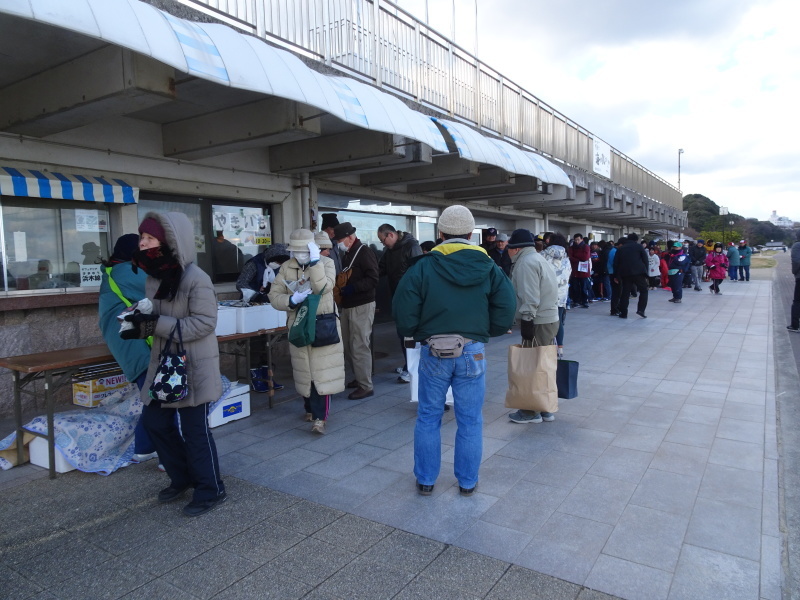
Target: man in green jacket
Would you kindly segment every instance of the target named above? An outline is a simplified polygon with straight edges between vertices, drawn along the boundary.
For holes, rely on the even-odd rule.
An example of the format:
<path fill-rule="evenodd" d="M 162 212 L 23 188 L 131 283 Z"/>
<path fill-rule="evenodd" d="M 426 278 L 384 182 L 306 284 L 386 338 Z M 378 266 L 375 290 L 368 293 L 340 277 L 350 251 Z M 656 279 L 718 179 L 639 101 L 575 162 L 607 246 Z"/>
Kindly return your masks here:
<path fill-rule="evenodd" d="M 726 254 L 729 262 L 729 279 L 734 282 L 738 280 L 738 269 L 740 261 L 739 249 L 731 241 Z"/>
<path fill-rule="evenodd" d="M 738 248 L 739 259 L 739 266 L 738 270 L 739 280 L 749 282 L 752 248 L 748 246 L 746 240 L 740 240 Z"/>
<path fill-rule="evenodd" d="M 508 278 L 483 249 L 469 241 L 476 224 L 471 213 L 465 206 L 453 205 L 443 211 L 438 222 L 439 232 L 444 241 L 430 252 L 412 260 L 411 266 L 400 281 L 393 300 L 393 314 L 399 334 L 422 343 L 419 366 L 419 406 L 414 438 L 415 473 L 418 492 L 426 496 L 431 494 L 441 467 L 441 424 L 447 389 L 453 387 L 454 407 L 458 427 L 455 444 L 454 471 L 462 495 L 472 495 L 477 484 L 482 451 L 482 407 L 484 398 L 486 364 L 484 344 L 489 338 L 505 334 L 513 323 L 516 305 L 513 288 Z M 437 350 L 437 341 L 431 336 L 446 336 L 454 350 Z"/>

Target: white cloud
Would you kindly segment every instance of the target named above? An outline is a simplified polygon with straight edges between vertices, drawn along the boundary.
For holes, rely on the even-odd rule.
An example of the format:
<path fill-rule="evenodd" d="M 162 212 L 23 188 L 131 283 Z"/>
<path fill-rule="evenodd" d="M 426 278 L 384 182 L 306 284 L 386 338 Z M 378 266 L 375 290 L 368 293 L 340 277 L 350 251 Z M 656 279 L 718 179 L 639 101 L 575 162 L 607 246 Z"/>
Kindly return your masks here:
<path fill-rule="evenodd" d="M 474 1 L 478 2 L 480 59 L 669 182 L 677 183 L 677 150 L 684 147 L 681 163 L 681 182 L 684 193 L 700 193 L 744 216 L 766 219 L 772 210 L 800 221 L 795 199 L 800 183 L 800 151 L 797 143 L 800 133 L 796 104 L 800 94 L 800 39 L 793 27 L 800 16 L 800 4 L 793 0 L 677 0 L 667 1 L 613 0 L 603 3 L 575 0 L 539 4 L 528 0 L 455 0 L 456 40 L 469 51 L 474 47 Z M 453 0 L 428 0 L 430 24 L 444 34 L 450 35 Z M 425 0 L 400 0 L 400 6 L 424 19 Z"/>

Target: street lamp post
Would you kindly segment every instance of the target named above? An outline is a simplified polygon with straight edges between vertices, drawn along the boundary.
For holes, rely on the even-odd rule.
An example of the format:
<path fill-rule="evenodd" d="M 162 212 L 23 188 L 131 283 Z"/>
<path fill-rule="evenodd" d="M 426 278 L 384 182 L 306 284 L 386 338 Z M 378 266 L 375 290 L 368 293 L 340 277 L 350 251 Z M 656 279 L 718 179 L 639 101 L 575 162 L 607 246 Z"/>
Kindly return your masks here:
<path fill-rule="evenodd" d="M 724 219 L 722 223 L 722 237 L 723 251 L 725 247 L 725 223 L 726 219 Z M 728 216 L 729 212 L 727 207 L 720 207 L 719 210 L 719 215 L 724 217 L 724 216 Z"/>
<path fill-rule="evenodd" d="M 680 177 L 681 169 L 681 155 L 685 152 L 682 148 L 678 150 L 678 190 L 681 190 L 681 175 Z"/>

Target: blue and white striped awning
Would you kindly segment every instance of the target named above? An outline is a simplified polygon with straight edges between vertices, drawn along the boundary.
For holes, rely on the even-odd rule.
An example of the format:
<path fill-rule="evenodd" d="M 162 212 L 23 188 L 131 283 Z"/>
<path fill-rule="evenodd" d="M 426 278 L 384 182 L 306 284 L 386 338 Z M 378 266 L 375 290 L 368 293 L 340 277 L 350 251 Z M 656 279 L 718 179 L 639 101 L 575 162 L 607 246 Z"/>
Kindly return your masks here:
<path fill-rule="evenodd" d="M 7 167 L 0 167 L 0 195 L 88 201 L 95 202 L 130 204 L 138 201 L 139 189 L 131 186 L 123 180 L 48 172 Z"/>

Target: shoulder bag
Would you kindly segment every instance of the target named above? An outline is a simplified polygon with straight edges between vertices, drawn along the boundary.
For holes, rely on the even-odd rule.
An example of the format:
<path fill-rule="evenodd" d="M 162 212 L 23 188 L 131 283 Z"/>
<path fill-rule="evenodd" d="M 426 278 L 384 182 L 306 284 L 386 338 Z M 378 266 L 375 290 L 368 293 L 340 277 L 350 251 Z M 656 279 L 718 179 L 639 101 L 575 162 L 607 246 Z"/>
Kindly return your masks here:
<path fill-rule="evenodd" d="M 149 391 L 150 398 L 166 404 L 176 403 L 186 398 L 189 390 L 187 374 L 187 359 L 182 340 L 180 325 L 180 320 L 178 320 L 175 327 L 171 333 L 164 348 L 159 357 L 159 364 L 154 376 Z M 171 345 L 176 330 L 177 336 L 176 353 L 171 353 Z"/>
<path fill-rule="evenodd" d="M 342 271 L 336 275 L 336 283 L 333 292 L 334 296 L 334 300 L 337 305 L 341 305 L 342 302 L 341 289 L 347 285 L 352 273 L 352 266 L 364 245 L 362 244 L 357 250 L 352 260 L 348 266 L 342 269 Z"/>

